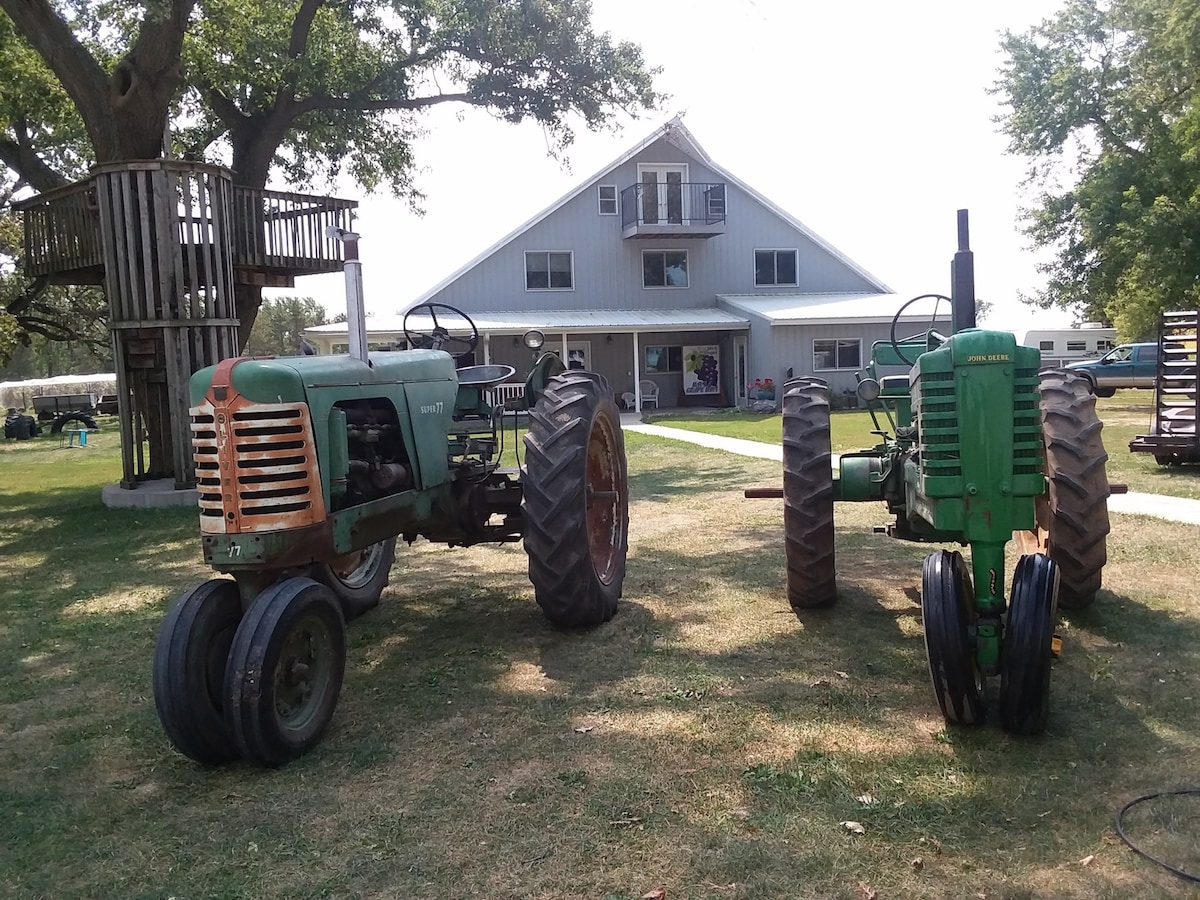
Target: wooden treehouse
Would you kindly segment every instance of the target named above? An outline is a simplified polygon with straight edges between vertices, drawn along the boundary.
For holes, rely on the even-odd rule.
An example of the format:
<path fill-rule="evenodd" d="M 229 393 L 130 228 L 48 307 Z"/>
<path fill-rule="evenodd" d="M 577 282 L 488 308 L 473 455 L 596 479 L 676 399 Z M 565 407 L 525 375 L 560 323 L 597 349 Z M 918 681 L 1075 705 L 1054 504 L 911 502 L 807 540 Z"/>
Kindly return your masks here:
<path fill-rule="evenodd" d="M 325 235 L 328 225 L 350 230 L 357 201 L 236 186 L 229 169 L 166 159 L 97 165 L 87 179 L 18 203 L 24 218 L 24 273 L 45 283 L 102 286 L 107 297 L 122 428 L 123 487 L 131 489 L 148 480 L 173 477 L 178 489 L 194 485 L 189 413 L 189 376 L 199 369 L 239 353 L 237 298 L 261 287 L 291 287 L 296 276 L 342 271 L 342 243 Z"/>

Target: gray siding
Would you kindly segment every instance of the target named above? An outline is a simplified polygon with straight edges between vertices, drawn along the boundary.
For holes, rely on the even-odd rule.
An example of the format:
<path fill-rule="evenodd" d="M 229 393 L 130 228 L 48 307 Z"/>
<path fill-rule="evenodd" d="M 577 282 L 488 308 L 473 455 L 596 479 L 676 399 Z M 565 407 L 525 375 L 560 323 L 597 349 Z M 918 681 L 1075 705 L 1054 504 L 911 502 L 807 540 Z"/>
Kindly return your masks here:
<path fill-rule="evenodd" d="M 847 324 L 843 325 L 791 325 L 766 328 L 766 347 L 762 346 L 757 339 L 764 331 L 752 328 L 751 358 L 764 366 L 763 374 L 755 373 L 755 378 L 769 375 L 779 381 L 786 379 L 787 370 L 791 368 L 794 376 L 815 376 L 828 382 L 832 391 L 852 390 L 856 387 L 855 369 L 814 371 L 814 341 L 825 339 L 856 339 L 861 341 L 860 370 L 869 362 L 874 341 L 889 341 L 890 327 L 885 324 Z M 881 374 L 900 374 L 906 372 L 906 368 L 895 368 Z M 950 326 L 948 318 L 943 321 L 939 318 L 939 326 L 947 332 Z M 897 338 L 909 336 L 906 331 Z"/>
<path fill-rule="evenodd" d="M 709 238 L 623 239 L 620 216 L 603 216 L 598 213 L 597 185 L 614 184 L 619 192 L 638 181 L 638 163 L 687 163 L 690 183 L 725 180 L 663 138 L 651 145 L 628 162 L 589 182 L 582 191 L 545 219 L 516 236 L 428 299 L 473 311 L 590 309 L 690 308 L 712 307 L 716 293 L 741 293 L 754 291 L 753 250 L 767 248 L 798 249 L 799 286 L 777 288 L 782 292 L 870 291 L 876 289 L 867 280 L 735 185 L 727 184 L 727 234 Z M 574 290 L 525 291 L 525 251 L 572 251 L 574 262 Z M 642 250 L 688 250 L 689 287 L 647 289 L 642 286 Z"/>

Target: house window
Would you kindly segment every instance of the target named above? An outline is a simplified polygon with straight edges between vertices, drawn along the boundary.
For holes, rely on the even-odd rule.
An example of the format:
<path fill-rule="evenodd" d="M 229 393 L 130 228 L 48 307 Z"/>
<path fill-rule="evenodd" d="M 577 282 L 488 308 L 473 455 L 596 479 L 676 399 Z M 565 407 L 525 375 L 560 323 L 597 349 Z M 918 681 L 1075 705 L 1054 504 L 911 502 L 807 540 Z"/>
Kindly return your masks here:
<path fill-rule="evenodd" d="M 813 371 L 843 369 L 858 369 L 861 365 L 861 339 L 818 339 L 813 342 Z"/>
<path fill-rule="evenodd" d="M 531 251 L 525 253 L 526 290 L 573 290 L 573 254 L 569 252 L 555 252 Z"/>
<path fill-rule="evenodd" d="M 617 200 L 617 189 L 615 185 L 598 185 L 598 210 L 600 215 L 616 215 L 618 211 Z"/>
<path fill-rule="evenodd" d="M 798 269 L 798 250 L 767 249 L 754 251 L 755 269 L 755 286 L 795 286 L 799 283 L 797 277 Z"/>
<path fill-rule="evenodd" d="M 682 371 L 682 346 L 648 346 L 645 350 L 645 373 L 650 374 L 659 374 Z"/>
<path fill-rule="evenodd" d="M 1054 351 L 1054 340 L 1043 340 L 1039 342 L 1039 349 L 1042 351 Z"/>
<path fill-rule="evenodd" d="M 1067 351 L 1072 352 L 1079 352 L 1086 351 L 1086 341 L 1072 341 L 1068 340 L 1066 344 Z"/>
<path fill-rule="evenodd" d="M 643 251 L 643 283 L 645 288 L 688 287 L 688 262 L 687 251 L 677 250 Z"/>

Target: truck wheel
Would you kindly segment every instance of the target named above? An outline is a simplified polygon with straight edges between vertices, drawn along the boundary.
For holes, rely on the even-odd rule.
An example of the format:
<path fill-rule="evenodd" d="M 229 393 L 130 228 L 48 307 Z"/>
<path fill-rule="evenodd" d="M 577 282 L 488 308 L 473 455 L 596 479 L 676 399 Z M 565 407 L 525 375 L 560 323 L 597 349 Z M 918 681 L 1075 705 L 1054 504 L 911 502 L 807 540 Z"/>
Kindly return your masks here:
<path fill-rule="evenodd" d="M 159 631 L 153 665 L 152 680 L 156 710 L 168 739 L 183 754 L 198 762 L 215 766 L 238 758 L 238 750 L 223 716 L 222 685 L 227 659 L 242 612 L 237 582 L 226 579 L 212 579 L 192 588 L 177 599 L 168 612 Z"/>
<path fill-rule="evenodd" d="M 1052 642 L 1056 616 L 1059 585 L 1058 568 L 1049 557 L 1034 554 L 1021 556 L 1015 570 L 1000 657 L 1000 675 L 999 712 L 1002 726 L 1009 732 L 1022 735 L 1037 735 L 1045 730 L 1048 718 L 1052 657 Z"/>
<path fill-rule="evenodd" d="M 338 700 L 346 661 L 345 627 L 340 605 L 330 589 L 310 579 L 296 576 L 274 583 L 256 598 L 237 630 L 224 674 L 224 696 L 228 719 L 236 745 L 246 759 L 263 765 L 280 766 L 308 751 L 318 741 L 331 720 Z"/>
<path fill-rule="evenodd" d="M 833 483 L 831 462 L 830 411 L 828 386 L 824 381 L 815 379 L 798 383 L 792 382 L 784 395 L 782 407 L 785 552 L 789 603 L 795 610 L 833 605 L 836 599 Z"/>
<path fill-rule="evenodd" d="M 954 725 L 971 725 L 981 723 L 985 714 L 983 683 L 969 640 L 968 629 L 973 616 L 974 596 L 962 555 L 957 551 L 940 550 L 930 554 L 923 563 L 921 594 L 924 638 L 932 683 L 939 706 L 947 723 Z"/>
<path fill-rule="evenodd" d="M 1109 491 L 1104 462 L 1108 459 L 1101 437 L 1102 423 L 1095 412 L 1095 397 L 1089 391 L 1086 380 L 1064 370 L 1047 370 L 1041 374 L 1041 408 L 1045 455 L 1045 471 L 1049 481 L 1049 492 L 1035 502 L 1036 529 L 1015 535 L 1023 553 L 1044 553 L 1056 562 L 1060 575 L 1059 605 L 1068 610 L 1089 607 L 1101 586 L 1102 570 L 1106 562 L 1106 537 L 1110 530 L 1107 502 Z"/>
<path fill-rule="evenodd" d="M 591 372 L 567 371 L 551 379 L 529 414 L 529 428 L 524 440 L 526 455 L 521 475 L 525 549 L 529 558 L 529 577 L 535 589 L 535 599 L 549 620 L 559 627 L 591 626 L 609 620 L 615 612 L 622 590 L 628 546 L 628 490 L 627 465 L 619 416 L 608 381 Z"/>
<path fill-rule="evenodd" d="M 346 621 L 352 621 L 378 605 L 382 592 L 389 582 L 390 570 L 394 561 L 397 538 L 395 536 L 344 556 L 331 563 L 319 563 L 309 567 L 308 576 L 330 588 L 339 601 Z"/>

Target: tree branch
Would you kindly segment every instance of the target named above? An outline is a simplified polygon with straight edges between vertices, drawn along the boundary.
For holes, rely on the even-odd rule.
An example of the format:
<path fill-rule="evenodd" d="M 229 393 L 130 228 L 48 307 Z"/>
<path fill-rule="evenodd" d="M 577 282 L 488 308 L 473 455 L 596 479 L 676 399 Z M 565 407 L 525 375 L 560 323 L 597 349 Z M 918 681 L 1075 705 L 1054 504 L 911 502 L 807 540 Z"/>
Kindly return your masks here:
<path fill-rule="evenodd" d="M 0 0 L 0 8 L 10 17 L 17 28 L 59 80 L 78 110 L 93 141 L 104 132 L 100 121 L 106 116 L 109 79 L 104 70 L 91 54 L 76 38 L 71 28 L 47 0 Z"/>
<path fill-rule="evenodd" d="M 46 164 L 28 144 L 6 138 L 0 137 L 0 160 L 17 174 L 26 183 L 39 192 L 46 192 L 69 183 L 67 179 Z"/>

